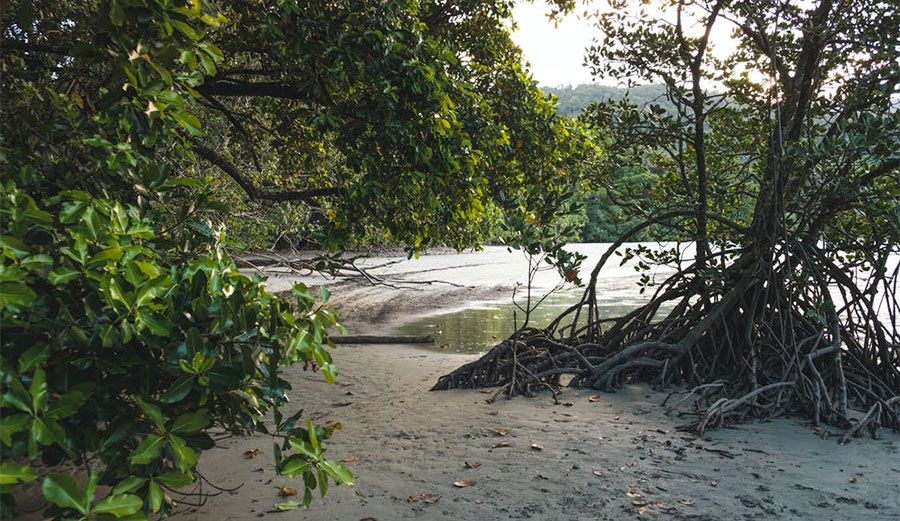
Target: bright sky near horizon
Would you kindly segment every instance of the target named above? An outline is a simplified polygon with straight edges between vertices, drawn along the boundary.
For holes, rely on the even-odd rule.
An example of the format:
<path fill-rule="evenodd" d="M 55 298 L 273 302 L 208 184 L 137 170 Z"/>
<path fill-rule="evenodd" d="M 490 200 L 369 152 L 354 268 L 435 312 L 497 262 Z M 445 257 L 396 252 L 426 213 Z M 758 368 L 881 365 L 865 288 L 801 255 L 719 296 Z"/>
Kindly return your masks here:
<path fill-rule="evenodd" d="M 615 85 L 613 80 L 599 81 L 592 77 L 588 67 L 583 66 L 587 48 L 599 32 L 590 22 L 574 14 L 567 15 L 556 27 L 546 16 L 550 10 L 544 0 L 536 0 L 532 2 L 521 1 L 515 6 L 513 16 L 519 28 L 512 33 L 512 38 L 522 50 L 534 78 L 540 86 L 554 87 L 587 83 Z M 731 53 L 737 44 L 731 35 L 732 24 L 720 19 L 714 27 L 711 36 L 711 52 L 720 57 Z M 704 29 L 696 17 L 694 22 L 686 21 L 686 33 L 693 34 Z M 590 4 L 590 10 L 608 10 L 607 2 L 595 1 Z M 578 1 L 576 10 L 582 10 L 584 4 Z M 640 5 L 648 10 L 654 8 Z"/>
<path fill-rule="evenodd" d="M 545 16 L 550 10 L 542 0 L 532 3 L 521 2 L 514 7 L 514 17 L 519 29 L 512 33 L 513 40 L 522 48 L 524 56 L 535 79 L 539 85 L 552 87 L 596 82 L 591 76 L 588 68 L 583 65 L 586 47 L 590 45 L 596 31 L 588 21 L 570 15 L 557 27 Z"/>

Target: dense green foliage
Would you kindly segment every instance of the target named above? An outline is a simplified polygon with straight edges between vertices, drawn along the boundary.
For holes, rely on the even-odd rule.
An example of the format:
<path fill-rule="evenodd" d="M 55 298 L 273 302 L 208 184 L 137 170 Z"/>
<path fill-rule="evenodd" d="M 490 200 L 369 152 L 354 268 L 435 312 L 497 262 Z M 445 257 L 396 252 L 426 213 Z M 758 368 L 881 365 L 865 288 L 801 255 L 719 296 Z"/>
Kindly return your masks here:
<path fill-rule="evenodd" d="M 586 58 L 598 78 L 645 82 L 662 85 L 671 108 L 648 109 L 633 101 L 611 101 L 592 106 L 583 117 L 605 132 L 609 154 L 605 162 L 620 167 L 643 163 L 664 176 L 658 185 L 657 204 L 642 215 L 692 208 L 696 214 L 692 235 L 704 244 L 709 233 L 725 239 L 735 237 L 733 226 L 707 219 L 706 214 L 716 214 L 747 226 L 779 213 L 766 205 L 783 206 L 787 228 L 808 240 L 842 241 L 849 250 L 866 250 L 878 243 L 894 244 L 897 237 L 897 144 L 897 54 L 898 14 L 889 5 L 871 1 L 843 7 L 827 1 L 803 7 L 784 2 L 761 1 L 757 2 L 706 2 L 696 5 L 674 3 L 664 16 L 629 8 L 599 15 L 596 21 L 601 37 Z M 726 56 L 719 52 L 710 31 L 723 25 L 734 31 L 738 48 Z M 776 175 L 786 177 L 777 188 L 781 202 L 764 201 Z M 857 222 L 859 232 L 833 227 L 847 219 Z M 817 24 L 815 39 L 797 31 L 806 24 Z M 840 19 L 823 19 L 839 13 Z"/>
<path fill-rule="evenodd" d="M 620 153 L 608 154 L 597 166 L 598 182 L 582 195 L 583 209 L 577 220 L 578 229 L 575 240 L 586 242 L 613 242 L 635 225 L 654 208 L 658 207 L 665 196 L 663 190 L 657 190 L 661 175 L 665 170 L 655 166 L 645 148 L 635 149 L 629 144 L 634 153 L 628 155 Z M 623 88 L 592 84 L 583 84 L 575 87 L 542 87 L 543 91 L 556 97 L 558 103 L 557 110 L 559 114 L 577 118 L 596 128 L 595 139 L 602 141 L 605 149 L 622 146 L 623 141 L 616 142 L 606 137 L 615 133 L 618 125 L 608 120 L 598 121 L 595 113 L 603 107 L 628 107 L 631 114 L 661 110 L 673 115 L 677 112 L 666 94 L 666 86 L 655 84 Z M 631 237 L 636 241 L 677 239 L 677 234 L 662 227 L 653 225 Z"/>
<path fill-rule="evenodd" d="M 140 518 L 171 510 L 181 488 L 197 481 L 197 455 L 213 445 L 206 430 L 220 427 L 234 434 L 267 433 L 276 437 L 275 462 L 281 475 L 302 477 L 304 504 L 316 489 L 324 496 L 330 483 L 353 483 L 349 471 L 323 456 L 323 442 L 333 431 L 302 421 L 302 411 L 282 417 L 290 388 L 278 371 L 298 361 L 331 381 L 337 373 L 326 346 L 336 315 L 303 285 L 294 286 L 289 300 L 266 293 L 262 280 L 241 275 L 228 255 L 228 225 L 251 237 L 291 234 L 334 252 L 377 233 L 417 251 L 430 245 L 475 246 L 497 224 L 514 246 L 554 254 L 561 270 L 572 269 L 579 261 L 557 247 L 558 219 L 577 210 L 571 200 L 595 151 L 578 125 L 560 118 L 523 69 L 504 22 L 511 9 L 505 2 L 442 3 L 402 1 L 207 3 L 179 0 L 114 0 L 42 3 L 20 0 L 4 4 L 2 72 L 2 263 L 0 299 L 2 317 L 0 479 L 4 514 L 14 513 L 11 493 L 40 477 L 49 516 L 78 519 Z M 97 485 L 111 486 L 112 495 L 96 499 Z M 271 411 L 275 428 L 261 421 Z"/>
<path fill-rule="evenodd" d="M 36 459 L 51 467 L 67 461 L 87 470 L 79 475 L 41 470 L 43 495 L 53 506 L 47 514 L 72 518 L 137 518 L 171 509 L 176 490 L 195 482 L 198 453 L 214 445 L 206 430 L 217 426 L 238 435 L 267 430 L 261 419 L 273 408 L 285 450 L 290 450 L 278 464 L 281 474 L 304 476 L 308 497 L 316 486 L 324 492 L 329 482 L 352 483 L 348 470 L 325 458 L 318 440 L 330 435 L 330 429 L 278 419 L 290 387 L 277 370 L 296 362 L 317 365 L 329 381 L 336 372 L 325 344 L 327 329 L 336 324 L 336 316 L 301 285 L 293 289 L 298 308 L 266 292 L 261 279 L 242 276 L 222 249 L 227 243 L 223 232 L 205 223 L 204 213 L 222 209 L 208 180 L 177 176 L 193 163 L 187 144 L 191 135 L 200 135 L 201 124 L 192 114 L 193 90 L 223 56 L 216 47 L 198 38 L 207 26 L 216 27 L 222 19 L 193 7 L 165 3 L 129 4 L 111 3 L 101 12 L 34 12 L 30 3 L 17 5 L 14 33 L 22 37 L 51 32 L 50 27 L 91 28 L 101 49 L 72 43 L 71 48 L 3 55 L 3 91 L 2 284 L 0 288 L 2 315 L 2 485 L 4 513 L 11 513 L 14 484 L 37 479 Z M 61 88 L 57 81 L 68 69 L 105 74 L 92 84 L 82 76 Z M 134 55 L 143 44 L 170 57 L 159 62 Z M 112 494 L 96 501 L 96 485 L 113 486 Z"/>
<path fill-rule="evenodd" d="M 520 52 L 509 39 L 505 20 L 511 7 L 503 2 L 441 3 L 388 2 L 302 2 L 265 10 L 238 2 L 224 6 L 223 13 L 245 32 L 236 40 L 228 30 L 209 35 L 230 59 L 198 89 L 208 108 L 203 117 L 224 129 L 209 148 L 224 148 L 211 175 L 240 172 L 251 199 L 303 201 L 303 208 L 289 220 L 304 223 L 297 238 L 332 249 L 382 236 L 415 250 L 441 244 L 457 248 L 479 243 L 502 227 L 515 224 L 515 219 L 550 208 L 561 214 L 593 152 L 580 127 L 555 115 L 554 108 L 522 69 Z M 270 220 L 271 212 L 263 211 L 263 221 Z"/>

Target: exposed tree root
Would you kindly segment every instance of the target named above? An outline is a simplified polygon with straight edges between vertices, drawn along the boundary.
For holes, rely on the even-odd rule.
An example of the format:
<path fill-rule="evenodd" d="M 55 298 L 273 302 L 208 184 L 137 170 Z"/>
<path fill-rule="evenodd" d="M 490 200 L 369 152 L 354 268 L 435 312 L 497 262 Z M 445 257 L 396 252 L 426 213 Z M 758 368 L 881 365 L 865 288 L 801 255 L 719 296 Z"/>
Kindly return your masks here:
<path fill-rule="evenodd" d="M 685 386 L 688 394 L 677 405 L 694 398 L 696 419 L 685 427 L 698 433 L 725 425 L 789 414 L 810 417 L 817 426 L 822 423 L 846 430 L 842 442 L 882 426 L 900 432 L 900 338 L 897 328 L 898 305 L 896 297 L 897 271 L 873 270 L 869 279 L 857 280 L 837 268 L 827 253 L 811 245 L 794 242 L 776 248 L 771 262 L 761 262 L 745 252 L 723 268 L 698 273 L 696 266 L 685 267 L 662 284 L 648 303 L 620 318 L 602 319 L 597 306 L 596 282 L 600 269 L 620 243 L 614 244 L 595 268 L 581 301 L 567 310 L 546 329 L 523 328 L 478 359 L 440 378 L 432 390 L 497 387 L 510 397 L 565 385 L 612 391 L 628 382 L 646 382 L 661 388 L 672 385 Z M 878 261 L 885 265 L 887 252 Z"/>

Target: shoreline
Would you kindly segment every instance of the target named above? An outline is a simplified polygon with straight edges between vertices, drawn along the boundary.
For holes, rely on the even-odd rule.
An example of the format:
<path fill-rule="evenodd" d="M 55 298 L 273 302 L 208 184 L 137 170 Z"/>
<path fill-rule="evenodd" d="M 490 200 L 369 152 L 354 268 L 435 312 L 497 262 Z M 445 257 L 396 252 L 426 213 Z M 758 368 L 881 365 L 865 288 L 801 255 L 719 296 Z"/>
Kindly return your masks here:
<path fill-rule="evenodd" d="M 285 372 L 295 407 L 322 423 L 343 424 L 326 446 L 331 459 L 360 458 L 346 465 L 356 474 L 356 487 L 331 487 L 324 501 L 316 495 L 310 510 L 278 511 L 273 505 L 293 498 L 279 498 L 278 487 L 299 485 L 274 473 L 269 437 L 227 438 L 200 459 L 204 477 L 225 488 L 243 485 L 236 492 L 223 494 L 172 518 L 203 521 L 249 520 L 272 516 L 308 520 L 474 519 L 479 520 L 538 519 L 588 520 L 649 519 L 685 520 L 848 519 L 887 520 L 900 518 L 900 436 L 880 430 L 878 441 L 861 437 L 844 446 L 822 438 L 800 419 L 787 418 L 712 431 L 700 438 L 675 430 L 685 420 L 664 415 L 660 404 L 667 395 L 636 384 L 611 394 L 566 388 L 556 404 L 550 394 L 485 403 L 493 395 L 474 390 L 428 392 L 438 377 L 475 358 L 471 355 L 449 354 L 413 346 L 384 345 L 340 345 L 333 353 L 340 373 L 335 384 L 327 385 L 318 374 L 295 367 Z M 351 333 L 388 334 L 408 320 L 501 296 L 506 280 L 486 285 L 483 280 L 472 289 L 429 286 L 419 290 L 334 286 L 334 303 Z M 463 268 L 440 273 L 453 278 L 468 276 Z M 244 457 L 247 450 L 260 450 L 258 458 Z M 471 486 L 457 487 L 453 482 L 468 482 Z"/>

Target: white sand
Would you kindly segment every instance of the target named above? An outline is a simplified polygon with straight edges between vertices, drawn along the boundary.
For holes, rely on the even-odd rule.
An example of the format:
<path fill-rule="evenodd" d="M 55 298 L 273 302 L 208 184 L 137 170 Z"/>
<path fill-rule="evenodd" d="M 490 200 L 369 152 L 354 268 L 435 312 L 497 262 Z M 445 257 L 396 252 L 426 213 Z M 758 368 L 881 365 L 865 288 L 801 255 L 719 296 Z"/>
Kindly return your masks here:
<path fill-rule="evenodd" d="M 833 440 L 822 440 L 796 418 L 711 432 L 701 439 L 674 430 L 683 420 L 661 414 L 664 395 L 636 385 L 590 402 L 591 391 L 565 390 L 556 406 L 550 395 L 485 403 L 491 395 L 473 391 L 428 392 L 437 378 L 473 358 L 388 344 L 384 346 L 340 346 L 334 354 L 341 373 L 336 384 L 327 386 L 318 374 L 294 369 L 288 371 L 294 405 L 321 422 L 340 422 L 343 427 L 328 443 L 328 455 L 335 459 L 357 457 L 361 461 L 347 464 L 357 477 L 357 487 L 333 487 L 324 501 L 316 497 L 311 509 L 280 512 L 274 509 L 280 485 L 303 489 L 301 484 L 274 474 L 270 438 L 223 439 L 222 448 L 207 452 L 201 458 L 201 472 L 219 486 L 242 488 L 210 499 L 204 507 L 187 509 L 175 519 L 208 521 L 249 520 L 263 517 L 312 520 L 410 519 L 483 520 L 525 519 L 570 520 L 665 519 L 679 520 L 788 519 L 837 520 L 900 520 L 900 436 L 882 431 L 878 440 L 858 439 L 842 447 Z M 355 333 L 387 333 L 404 318 L 487 298 L 507 298 L 511 281 L 524 275 L 519 261 L 494 250 L 487 267 L 464 267 L 476 259 L 464 256 L 425 257 L 420 263 L 392 266 L 395 276 L 439 278 L 468 284 L 468 289 L 434 285 L 412 290 L 343 287 L 335 290 L 335 303 Z M 245 450 L 260 449 L 255 460 L 244 457 Z M 455 481 L 470 481 L 470 487 L 454 488 Z M 505 437 L 490 431 L 495 428 L 510 429 Z M 491 448 L 505 440 L 509 447 Z M 408 498 L 432 494 L 413 502 Z"/>

